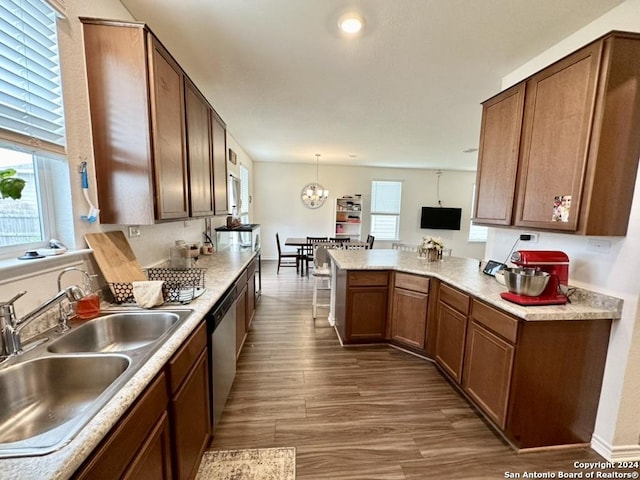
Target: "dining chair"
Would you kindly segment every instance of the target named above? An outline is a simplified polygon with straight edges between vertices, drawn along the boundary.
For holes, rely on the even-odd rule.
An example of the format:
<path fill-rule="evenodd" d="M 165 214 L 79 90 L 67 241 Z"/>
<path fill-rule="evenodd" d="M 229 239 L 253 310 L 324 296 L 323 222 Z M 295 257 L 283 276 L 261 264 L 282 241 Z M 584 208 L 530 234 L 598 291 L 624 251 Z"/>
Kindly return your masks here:
<path fill-rule="evenodd" d="M 314 279 L 313 287 L 312 308 L 312 314 L 314 321 L 317 317 L 317 307 L 331 307 L 331 274 L 330 259 L 327 250 L 333 248 L 342 248 L 344 244 L 340 242 L 319 242 L 314 244 L 314 269 L 312 274 Z M 325 290 L 330 292 L 329 303 L 318 303 L 318 291 Z"/>
<path fill-rule="evenodd" d="M 304 275 L 304 269 L 306 266 L 306 273 L 308 277 L 309 271 L 310 262 L 314 262 L 314 244 L 319 243 L 324 243 L 329 242 L 329 238 L 326 236 L 322 237 L 306 236 L 307 243 L 299 249 L 299 254 L 302 270 L 301 275 Z"/>
<path fill-rule="evenodd" d="M 341 243 L 350 242 L 352 238 L 348 237 L 332 237 L 331 236 L 330 241 L 336 243 Z"/>
<path fill-rule="evenodd" d="M 364 250 L 368 249 L 368 244 L 352 244 L 349 242 L 343 244 L 343 248 L 346 250 Z"/>
<path fill-rule="evenodd" d="M 392 242 L 392 249 L 403 251 L 413 252 L 417 252 L 417 246 L 413 246 L 405 243 L 398 242 L 394 242 L 393 244 Z"/>
<path fill-rule="evenodd" d="M 277 274 L 281 266 L 287 266 L 296 267 L 296 272 L 299 273 L 299 264 L 300 258 L 298 252 L 282 252 L 281 245 L 279 237 L 279 233 L 275 233 L 278 253 L 278 259 Z"/>
<path fill-rule="evenodd" d="M 366 241 L 368 244 L 368 248 L 371 249 L 373 248 L 373 245 L 375 238 L 373 235 L 369 234 Z"/>

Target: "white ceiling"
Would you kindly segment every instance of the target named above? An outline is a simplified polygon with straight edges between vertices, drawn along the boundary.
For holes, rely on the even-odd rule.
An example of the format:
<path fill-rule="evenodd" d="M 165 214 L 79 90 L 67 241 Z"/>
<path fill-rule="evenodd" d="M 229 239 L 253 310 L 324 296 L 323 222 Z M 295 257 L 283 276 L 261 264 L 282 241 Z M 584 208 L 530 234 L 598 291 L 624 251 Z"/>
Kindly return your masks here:
<path fill-rule="evenodd" d="M 475 170 L 478 154 L 461 152 L 478 146 L 481 110 L 480 103 L 500 90 L 501 77 L 617 5 L 624 0 L 180 0 L 121 0 L 136 19 L 147 23 L 192 78 L 228 125 L 228 130 L 254 161 L 315 162 L 315 153 L 321 153 L 320 163 Z M 360 38 L 346 38 L 338 33 L 337 18 L 350 9 L 363 15 L 366 25 Z"/>

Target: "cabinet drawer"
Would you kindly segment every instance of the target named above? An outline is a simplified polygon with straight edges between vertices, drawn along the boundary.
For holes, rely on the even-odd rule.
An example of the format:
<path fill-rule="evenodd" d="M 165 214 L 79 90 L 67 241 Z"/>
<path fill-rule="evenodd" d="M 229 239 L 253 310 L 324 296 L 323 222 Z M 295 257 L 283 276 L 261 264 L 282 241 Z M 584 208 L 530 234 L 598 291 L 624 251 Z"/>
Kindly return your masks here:
<path fill-rule="evenodd" d="M 395 287 L 414 291 L 422 293 L 429 293 L 429 278 L 417 275 L 408 274 L 404 273 L 396 272 L 395 275 Z"/>
<path fill-rule="evenodd" d="M 237 289 L 239 290 L 243 288 L 243 287 L 247 282 L 248 278 L 247 269 L 245 269 L 239 276 L 237 280 L 236 281 Z"/>
<path fill-rule="evenodd" d="M 441 302 L 445 303 L 460 312 L 466 315 L 469 313 L 470 301 L 470 297 L 467 295 L 441 282 L 439 297 Z"/>
<path fill-rule="evenodd" d="M 357 272 L 351 271 L 348 272 L 348 286 L 387 286 L 388 282 L 388 271 L 375 271 L 358 271 Z"/>
<path fill-rule="evenodd" d="M 185 342 L 181 348 L 176 353 L 169 362 L 170 392 L 175 393 L 202 351 L 206 346 L 207 341 L 206 336 L 206 322 L 202 322 L 200 326 Z"/>
<path fill-rule="evenodd" d="M 251 262 L 247 267 L 247 274 L 249 277 L 253 274 L 255 273 L 257 266 L 257 258 L 254 258 Z"/>
<path fill-rule="evenodd" d="M 518 320 L 508 315 L 485 304 L 474 300 L 472 306 L 472 311 L 471 316 L 475 321 L 497 334 L 511 342 L 515 343 L 517 339 Z"/>

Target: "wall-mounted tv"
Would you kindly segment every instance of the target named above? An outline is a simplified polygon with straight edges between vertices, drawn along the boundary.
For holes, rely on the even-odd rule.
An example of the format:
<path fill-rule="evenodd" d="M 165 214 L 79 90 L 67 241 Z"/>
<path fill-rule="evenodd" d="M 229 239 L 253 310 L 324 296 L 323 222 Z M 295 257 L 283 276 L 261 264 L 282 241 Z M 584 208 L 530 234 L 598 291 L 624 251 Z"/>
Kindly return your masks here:
<path fill-rule="evenodd" d="M 435 229 L 456 230 L 460 230 L 461 216 L 462 208 L 430 207 L 422 207 L 420 225 L 420 229 Z"/>

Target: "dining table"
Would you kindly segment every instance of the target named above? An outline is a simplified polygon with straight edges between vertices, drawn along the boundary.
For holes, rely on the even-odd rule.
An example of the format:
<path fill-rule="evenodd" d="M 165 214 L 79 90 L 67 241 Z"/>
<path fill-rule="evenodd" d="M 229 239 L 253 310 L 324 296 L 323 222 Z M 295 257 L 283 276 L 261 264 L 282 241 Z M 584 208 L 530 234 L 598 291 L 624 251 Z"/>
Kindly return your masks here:
<path fill-rule="evenodd" d="M 300 269 L 300 275 L 304 277 L 305 271 L 304 267 L 305 263 L 303 260 L 306 253 L 303 248 L 310 244 L 306 237 L 287 237 L 285 241 L 285 246 L 289 246 L 296 247 L 298 251 L 299 255 Z M 355 240 L 351 240 L 348 242 L 344 242 L 348 247 L 363 248 L 368 248 L 368 243 L 364 241 Z M 327 241 L 333 245 L 335 245 L 340 242 Z M 308 274 L 308 268 L 307 270 L 307 276 Z"/>

